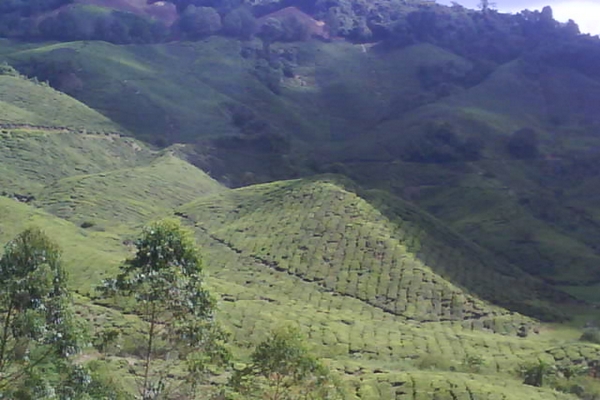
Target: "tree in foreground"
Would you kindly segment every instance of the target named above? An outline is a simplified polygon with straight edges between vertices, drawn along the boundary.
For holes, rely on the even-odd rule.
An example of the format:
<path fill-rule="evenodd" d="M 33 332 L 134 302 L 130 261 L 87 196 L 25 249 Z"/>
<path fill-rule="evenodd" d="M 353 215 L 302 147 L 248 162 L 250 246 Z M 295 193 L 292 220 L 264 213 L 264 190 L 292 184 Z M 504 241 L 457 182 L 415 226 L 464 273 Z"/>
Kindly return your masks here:
<path fill-rule="evenodd" d="M 340 387 L 325 366 L 309 352 L 303 339 L 297 330 L 290 327 L 272 332 L 268 338 L 257 346 L 251 356 L 251 362 L 246 368 L 235 371 L 229 383 L 234 391 L 245 399 L 289 400 L 302 399 L 342 399 L 343 397 Z"/>
<path fill-rule="evenodd" d="M 79 351 L 79 343 L 83 331 L 76 326 L 71 309 L 71 298 L 66 285 L 67 278 L 60 261 L 61 253 L 57 245 L 40 230 L 31 228 L 24 231 L 5 246 L 5 250 L 0 262 L 0 398 L 41 399 L 54 396 L 61 396 L 67 392 L 73 400 L 84 391 L 89 377 L 84 369 L 71 363 L 71 357 Z"/>
<path fill-rule="evenodd" d="M 168 398 L 175 396 L 192 396 L 213 362 L 227 362 L 229 355 L 224 346 L 225 337 L 214 321 L 215 301 L 203 286 L 202 263 L 191 233 L 176 220 L 164 220 L 146 226 L 136 243 L 137 254 L 122 265 L 116 278 L 104 281 L 102 289 L 105 293 L 128 296 L 134 303 L 135 310 L 146 323 L 143 332 L 145 339 L 142 368 L 136 372 L 139 378 L 138 385 L 141 399 L 146 400 Z"/>

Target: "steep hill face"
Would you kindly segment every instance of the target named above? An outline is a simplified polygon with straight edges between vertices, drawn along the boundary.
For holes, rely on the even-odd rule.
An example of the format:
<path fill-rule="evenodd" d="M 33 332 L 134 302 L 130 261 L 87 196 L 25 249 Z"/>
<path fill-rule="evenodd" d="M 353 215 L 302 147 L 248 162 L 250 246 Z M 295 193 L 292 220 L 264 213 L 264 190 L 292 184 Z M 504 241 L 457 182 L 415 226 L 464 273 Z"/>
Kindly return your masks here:
<path fill-rule="evenodd" d="M 362 199 L 332 183 L 293 181 L 276 185 L 255 186 L 205 198 L 182 208 L 180 212 L 213 237 L 246 256 L 255 258 L 275 269 L 284 271 L 330 290 L 354 297 L 394 314 L 413 320 L 457 321 L 486 320 L 498 313 L 470 296 L 474 294 L 491 302 L 536 313 L 534 304 L 541 301 L 568 302 L 568 298 L 515 269 L 481 258 L 483 254 L 451 231 L 441 235 L 434 229 L 435 221 L 410 209 L 409 205 L 396 204 L 394 219 L 390 220 Z M 536 315 L 551 314 L 548 309 L 539 308 Z M 461 287 L 450 285 L 444 278 Z"/>

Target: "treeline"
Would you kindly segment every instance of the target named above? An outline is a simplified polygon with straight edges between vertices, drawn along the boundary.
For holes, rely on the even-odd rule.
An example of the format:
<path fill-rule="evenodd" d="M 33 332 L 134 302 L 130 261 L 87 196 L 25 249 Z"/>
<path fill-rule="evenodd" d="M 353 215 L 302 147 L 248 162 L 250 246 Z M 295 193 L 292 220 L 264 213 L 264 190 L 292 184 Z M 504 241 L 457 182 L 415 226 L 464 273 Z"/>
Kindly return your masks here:
<path fill-rule="evenodd" d="M 496 63 L 503 63 L 517 58 L 531 51 L 540 45 L 562 39 L 571 40 L 580 34 L 577 24 L 571 20 L 565 24 L 557 22 L 553 17 L 553 11 L 549 6 L 540 11 L 524 11 L 515 15 L 500 13 L 493 10 L 477 11 L 457 6 L 446 9 L 432 6 L 411 12 L 391 25 L 387 31 L 380 33 L 387 47 L 401 47 L 420 42 L 428 42 L 450 50 L 469 59 L 483 59 Z"/>
<path fill-rule="evenodd" d="M 100 40 L 118 44 L 130 44 L 157 43 L 169 40 L 197 40 L 217 33 L 247 40 L 256 33 L 258 26 L 257 19 L 248 8 L 241 6 L 233 8 L 199 6 L 191 4 L 181 11 L 177 20 L 173 25 L 168 27 L 161 21 L 127 12 L 93 6 L 76 4 L 39 18 L 39 14 L 70 3 L 73 0 L 55 0 L 45 7 L 21 6 L 5 4 L 0 4 L 0 37 L 9 37 L 30 40 L 55 40 L 59 41 Z"/>
<path fill-rule="evenodd" d="M 13 14 L 25 17 L 34 16 L 44 12 L 54 10 L 64 5 L 72 3 L 74 0 L 3 0 L 0 4 L 0 14 L 5 15 Z"/>
<path fill-rule="evenodd" d="M 158 43 L 171 40 L 198 40 L 217 34 L 247 40 L 256 35 L 270 42 L 304 40 L 308 38 L 308 29 L 294 16 L 280 19 L 270 19 L 261 27 L 249 7 L 241 6 L 234 8 L 199 6 L 190 4 L 183 10 L 174 24 L 168 27 L 160 21 L 147 18 L 127 12 L 106 9 L 94 6 L 76 5 L 64 9 L 53 15 L 45 17 L 38 23 L 34 23 L 33 18 L 24 17 L 19 13 L 0 14 L 0 36 L 39 40 L 75 41 L 82 40 L 99 40 L 119 44 L 135 44 Z"/>
<path fill-rule="evenodd" d="M 60 40 L 104 40 L 116 43 L 153 43 L 165 40 L 182 39 L 194 40 L 215 34 L 222 34 L 247 39 L 258 32 L 257 17 L 293 4 L 315 18 L 325 22 L 329 35 L 343 37 L 356 42 L 384 41 L 387 46 L 402 46 L 425 41 L 449 48 L 462 55 L 486 52 L 491 60 L 501 62 L 512 59 L 547 39 L 559 36 L 576 36 L 580 31 L 573 21 L 563 25 L 554 20 L 551 7 L 547 7 L 542 11 L 524 11 L 516 15 L 498 13 L 492 9 L 470 10 L 458 5 L 448 7 L 435 4 L 421 5 L 392 0 L 375 4 L 362 0 L 314 0 L 300 3 L 290 2 L 271 5 L 268 9 L 260 3 L 252 4 L 244 0 L 169 0 L 177 8 L 178 20 L 169 28 L 159 21 L 130 13 L 79 4 L 69 5 L 74 0 L 4 0 L 0 6 L 0 36 Z M 293 24 L 302 25 L 297 19 L 289 18 L 283 24 L 294 30 Z M 293 35 L 293 40 L 305 39 L 302 35 Z M 55 9 L 52 15 L 43 14 Z"/>

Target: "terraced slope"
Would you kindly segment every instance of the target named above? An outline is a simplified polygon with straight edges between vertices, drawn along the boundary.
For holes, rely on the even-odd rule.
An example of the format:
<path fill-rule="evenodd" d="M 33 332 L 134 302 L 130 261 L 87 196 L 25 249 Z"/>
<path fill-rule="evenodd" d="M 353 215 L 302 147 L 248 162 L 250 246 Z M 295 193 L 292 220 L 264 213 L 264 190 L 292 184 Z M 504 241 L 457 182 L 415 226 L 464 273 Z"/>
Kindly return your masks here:
<path fill-rule="evenodd" d="M 600 280 L 600 253 L 591 239 L 600 233 L 595 204 L 580 190 L 569 192 L 567 184 L 548 190 L 547 176 L 557 177 L 569 161 L 580 159 L 588 149 L 597 147 L 595 106 L 600 100 L 600 82 L 577 71 L 550 67 L 534 75 L 524 60 L 516 60 L 471 80 L 475 66 L 465 59 L 428 43 L 390 50 L 341 42 L 278 44 L 272 48 L 291 64 L 294 77 L 283 77 L 278 94 L 268 88 L 257 56 L 258 42 L 244 43 L 214 36 L 202 42 L 136 46 L 117 46 L 99 42 L 26 45 L 2 42 L 1 57 L 33 74 L 54 74 L 56 86 L 118 122 L 139 137 L 162 144 L 172 141 L 198 142 L 190 152 L 203 154 L 193 160 L 218 178 L 235 185 L 279 179 L 312 173 L 307 164 L 321 171 L 332 170 L 345 173 L 364 186 L 386 190 L 414 202 L 502 260 L 553 283 L 576 287 Z M 425 133 L 427 120 L 450 123 L 458 139 L 479 141 L 483 146 L 481 161 L 446 164 L 406 162 L 406 154 Z M 507 136 L 524 126 L 538 130 L 541 159 L 534 162 L 512 160 L 506 150 Z M 427 69 L 452 72 L 448 82 L 427 81 Z M 584 221 L 585 229 L 572 229 L 572 220 Z M 70 87 L 74 76 L 81 84 Z M 552 201 L 551 208 L 539 203 Z M 564 195 L 570 199 L 566 208 Z"/>
<path fill-rule="evenodd" d="M 75 289 L 84 295 L 129 252 L 122 240 L 130 235 L 128 226 L 138 225 L 148 212 L 162 211 L 185 198 L 214 190 L 221 191 L 182 207 L 199 227 L 197 234 L 205 255 L 211 289 L 221 296 L 218 317 L 232 333 L 234 351 L 242 359 L 248 355 L 248 347 L 260 341 L 272 327 L 286 323 L 298 324 L 315 348 L 344 378 L 352 389 L 348 399 L 421 399 L 434 393 L 462 400 L 499 393 L 516 400 L 525 393 L 532 399 L 570 399 L 545 389 L 526 387 L 513 380 L 515 365 L 539 357 L 570 363 L 598 358 L 599 346 L 575 345 L 541 329 L 539 335 L 534 321 L 478 300 L 461 288 L 446 281 L 412 255 L 424 238 L 408 227 L 401 228 L 355 195 L 327 182 L 293 181 L 226 191 L 207 183 L 206 176 L 167 154 L 148 165 L 58 180 L 41 194 L 52 194 L 51 186 L 62 190 L 57 197 L 67 200 L 61 204 L 41 195 L 38 201 L 57 214 L 74 205 L 74 211 L 64 215 L 76 221 L 102 217 L 103 230 L 83 229 L 72 223 L 11 199 L 0 198 L 1 241 L 5 241 L 29 223 L 41 226 L 64 247 L 67 266 Z M 81 311 L 97 329 L 118 328 L 128 335 L 135 330 L 135 321 L 112 310 L 90 305 L 86 298 L 79 298 Z M 351 256 L 360 261 L 356 271 L 342 269 L 329 240 L 335 236 L 339 241 L 341 233 L 354 240 Z M 123 349 L 112 361 L 123 378 L 128 374 L 118 363 L 136 358 L 124 336 Z M 484 363 L 482 375 L 469 371 L 464 360 L 471 355 L 481 357 Z M 306 236 L 310 247 L 297 256 L 293 254 L 295 243 L 287 249 L 286 239 L 303 240 Z M 124 208 L 103 199 L 123 196 Z M 450 296 L 463 302 L 449 307 L 442 296 Z M 344 219 L 348 216 L 354 226 L 346 232 Z M 183 197 L 168 198 L 177 186 Z M 175 175 L 190 179 L 183 182 L 169 181 Z M 285 223 L 302 234 L 283 231 Z M 394 294 L 407 296 L 403 300 L 389 301 Z M 527 338 L 516 337 L 516 331 L 529 333 Z M 65 197 L 73 189 L 74 199 Z M 345 278 L 333 279 L 333 273 Z M 389 280 L 376 278 L 386 274 Z M 287 254 L 290 262 L 283 267 Z M 144 185 L 144 175 L 151 177 Z M 323 270 L 332 273 L 324 278 Z M 305 219 L 292 218 L 303 214 Z"/>
<path fill-rule="evenodd" d="M 232 334 L 232 346 L 238 360 L 247 360 L 250 347 L 262 340 L 271 328 L 286 323 L 299 325 L 319 355 L 343 375 L 351 390 L 348 399 L 412 399 L 575 399 L 548 389 L 524 386 L 514 372 L 519 365 L 539 358 L 566 366 L 600 360 L 600 346 L 578 342 L 580 330 L 564 326 L 549 326 L 513 311 L 554 318 L 552 304 L 569 298 L 502 259 L 493 259 L 490 239 L 504 240 L 505 225 L 515 227 L 511 214 L 499 213 L 518 202 L 509 191 L 524 189 L 533 181 L 517 167 L 497 168 L 497 178 L 486 177 L 486 163 L 436 166 L 392 161 L 380 164 L 350 158 L 347 164 L 363 174 L 361 182 L 394 174 L 384 187 L 405 195 L 451 224 L 451 228 L 401 200 L 373 191 L 358 196 L 332 181 L 297 180 L 226 191 L 200 171 L 170 154 L 153 152 L 134 140 L 114 135 L 83 135 L 59 126 L 47 126 L 42 122 L 9 125 L 0 138 L 0 184 L 8 194 L 35 195 L 28 205 L 0 196 L 0 242 L 4 242 L 31 223 L 42 227 L 63 245 L 73 287 L 88 297 L 78 298 L 80 310 L 97 330 L 114 327 L 123 332 L 120 353 L 110 361 L 119 375 L 131 378 L 126 364 L 136 360 L 133 332 L 139 321 L 118 311 L 91 304 L 94 285 L 128 255 L 133 230 L 148 219 L 175 212 L 195 228 L 205 256 L 211 291 L 221 296 L 218 318 Z M 418 46 L 393 53 L 389 64 L 371 51 L 349 45 L 310 44 L 299 73 L 309 86 L 286 82 L 288 92 L 277 96 L 247 72 L 254 65 L 240 56 L 241 46 L 218 37 L 205 43 L 125 47 L 79 43 L 33 46 L 0 52 L 14 60 L 32 58 L 82 62 L 80 97 L 90 96 L 103 112 L 119 115 L 120 123 L 138 127 L 140 137 L 179 131 L 212 135 L 239 133 L 232 124 L 231 105 L 253 100 L 253 112 L 283 131 L 294 131 L 303 142 L 326 137 L 339 142 L 318 148 L 326 154 L 354 155 L 344 151 L 344 128 L 352 126 L 348 134 L 357 134 L 377 118 L 385 120 L 421 90 L 412 78 L 419 63 L 389 68 L 410 53 L 432 62 L 461 60 L 431 46 Z M 521 204 L 519 224 L 534 226 L 531 209 Z M 458 196 L 470 187 L 503 196 Z M 395 135 L 373 137 L 374 146 L 388 147 Z M 245 166 L 246 155 L 230 152 L 236 166 Z M 226 76 L 230 73 L 249 83 L 246 91 Z M 335 109 L 334 118 L 323 118 L 316 112 L 325 107 Z M 488 243 L 470 243 L 467 238 L 486 235 Z M 405 85 L 408 91 L 394 98 L 395 86 Z M 491 115 L 471 110 L 480 122 Z M 468 363 L 472 356 L 483 363 L 477 369 Z M 352 68 L 336 70 L 340 62 L 347 62 Z M 512 126 L 510 121 L 501 120 L 498 129 Z M 477 212 L 488 213 L 482 227 Z M 207 96 L 206 102 L 195 102 L 199 93 Z M 566 237 L 548 235 L 547 243 Z M 85 222 L 96 224 L 86 229 L 77 226 Z M 381 105 L 396 101 L 388 110 Z M 368 79 L 351 79 L 363 73 Z M 176 122 L 165 118 L 173 112 Z M 310 110 L 315 119 L 304 118 Z M 373 99 L 363 98 L 371 90 Z M 227 70 L 225 77 L 214 73 Z"/>
<path fill-rule="evenodd" d="M 552 336 L 544 333 L 524 339 L 493 333 L 492 329 L 465 327 L 459 322 L 448 323 L 407 321 L 404 317 L 396 316 L 355 298 L 325 291 L 317 285 L 284 272 L 267 268 L 253 258 L 238 253 L 199 230 L 210 275 L 209 283 L 213 291 L 221 296 L 219 318 L 233 334 L 234 348 L 242 358 L 247 351 L 247 345 L 260 341 L 270 328 L 287 322 L 298 324 L 322 356 L 329 359 L 332 367 L 340 371 L 354 392 L 349 398 L 364 399 L 426 399 L 434 392 L 462 400 L 470 400 L 470 394 L 483 396 L 501 392 L 508 399 L 521 399 L 524 392 L 532 399 L 570 399 L 547 390 L 522 386 L 508 376 L 482 376 L 467 372 L 449 372 L 450 367 L 463 370 L 466 355 L 479 355 L 484 361 L 484 371 L 510 375 L 515 365 L 537 356 L 569 362 L 599 357 L 600 347 L 581 345 L 575 348 L 566 343 L 558 348 Z M 2 224 L 2 241 L 6 240 L 23 227 L 23 221 L 41 226 L 65 248 L 65 260 L 74 287 L 83 294 L 121 259 L 127 255 L 127 250 L 115 234 L 88 231 L 14 200 L 0 198 L 0 213 Z M 114 326 L 127 332 L 135 327 L 135 322 L 110 310 L 85 305 L 85 299 L 78 299 L 90 321 L 100 330 Z M 124 347 L 121 357 L 135 357 Z M 126 370 L 120 369 L 123 378 L 127 376 Z"/>
<path fill-rule="evenodd" d="M 155 155 L 147 147 L 141 146 L 135 140 L 115 135 L 91 134 L 57 131 L 50 131 L 29 127 L 25 129 L 6 129 L 0 136 L 0 185 L 4 191 L 10 193 L 35 194 L 44 186 L 56 180 L 75 175 L 97 173 L 149 163 Z"/>
<path fill-rule="evenodd" d="M 500 304 L 509 302 L 533 305 L 541 299 L 535 292 L 545 289 L 550 294 L 558 294 L 542 284 L 513 269 L 512 276 L 505 271 L 495 269 L 496 265 L 468 254 L 468 244 L 455 235 L 455 243 L 439 247 L 427 239 L 427 230 L 398 218 L 393 222 L 359 197 L 331 183 L 312 181 L 290 181 L 245 188 L 198 200 L 181 208 L 180 212 L 208 233 L 237 251 L 253 257 L 274 269 L 285 271 L 329 290 L 357 298 L 393 314 L 420 321 L 483 321 L 506 313 L 476 299 L 473 293 Z M 444 279 L 440 274 L 454 277 L 453 284 Z M 417 256 L 420 252 L 424 261 L 431 260 L 431 264 L 424 264 Z M 547 300 L 551 297 L 542 295 Z"/>
<path fill-rule="evenodd" d="M 35 204 L 60 217 L 80 224 L 85 222 L 94 224 L 111 225 L 117 222 L 126 226 L 133 226 L 146 223 L 162 215 L 169 214 L 172 209 L 201 196 L 225 190 L 225 188 L 200 170 L 171 154 L 167 153 L 144 166 L 116 170 L 98 174 L 80 175 L 59 180 L 45 187 L 38 195 Z"/>
<path fill-rule="evenodd" d="M 354 389 L 348 398 L 373 399 L 430 399 L 433 393 L 461 400 L 469 400 L 475 396 L 490 398 L 502 393 L 506 399 L 567 399 L 572 397 L 547 390 L 524 386 L 514 379 L 516 366 L 538 358 L 566 365 L 596 360 L 600 355 L 600 346 L 578 343 L 575 332 L 556 335 L 545 327 L 529 329 L 527 338 L 519 338 L 511 334 L 517 321 L 529 323 L 527 319 L 514 315 L 497 316 L 493 323 L 454 321 L 442 322 L 420 321 L 385 311 L 380 307 L 350 295 L 341 295 L 316 282 L 273 268 L 273 264 L 257 258 L 251 253 L 236 248 L 203 229 L 207 226 L 197 221 L 197 238 L 202 245 L 214 292 L 221 293 L 220 314 L 221 320 L 232 333 L 240 356 L 247 355 L 247 348 L 261 340 L 272 326 L 291 323 L 300 327 L 317 351 L 342 373 Z M 482 364 L 478 372 L 468 367 L 467 357 L 481 357 Z"/>
<path fill-rule="evenodd" d="M 101 42 L 75 42 L 40 46 L 34 49 L 15 47 L 6 59 L 22 70 L 35 74 L 55 68 L 65 68 L 79 79 L 82 84 L 77 90 L 64 89 L 81 101 L 112 119 L 133 132 L 140 138 L 153 140 L 161 136 L 170 141 L 193 140 L 199 135 L 231 133 L 235 130 L 220 104 L 230 99 L 224 90 L 242 96 L 245 79 L 254 88 L 262 86 L 249 74 L 248 68 L 252 64 L 240 58 L 240 43 L 211 37 L 211 42 L 217 42 L 217 46 L 207 46 L 197 43 L 177 43 L 162 45 L 134 46 L 119 46 Z M 56 86 L 61 87 L 62 79 L 56 77 Z"/>

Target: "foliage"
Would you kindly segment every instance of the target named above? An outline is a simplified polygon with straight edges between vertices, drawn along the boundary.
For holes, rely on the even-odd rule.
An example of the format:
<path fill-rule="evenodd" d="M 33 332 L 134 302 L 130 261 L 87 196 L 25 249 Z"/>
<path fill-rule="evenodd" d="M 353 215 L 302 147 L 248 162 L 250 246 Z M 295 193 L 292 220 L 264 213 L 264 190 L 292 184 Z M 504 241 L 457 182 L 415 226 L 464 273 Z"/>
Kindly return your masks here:
<path fill-rule="evenodd" d="M 339 391 L 335 385 L 330 373 L 323 364 L 310 354 L 302 337 L 296 329 L 289 327 L 271 332 L 269 337 L 255 348 L 251 356 L 251 363 L 244 369 L 236 370 L 230 381 L 232 388 L 247 398 L 278 400 L 307 399 L 311 398 L 328 399 L 337 398 Z"/>
<path fill-rule="evenodd" d="M 0 65 L 0 75 L 4 75 L 18 77 L 21 75 L 14 68 L 5 62 L 1 64 Z"/>
<path fill-rule="evenodd" d="M 216 33 L 221 30 L 222 26 L 221 17 L 215 9 L 210 7 L 198 7 L 191 5 L 189 5 L 181 16 L 177 23 L 178 28 L 186 37 L 194 40 L 207 37 Z"/>
<path fill-rule="evenodd" d="M 81 6 L 77 6 L 61 11 L 56 15 L 44 19 L 39 26 L 40 35 L 46 39 L 66 41 L 87 40 L 100 40 L 118 44 L 137 43 L 154 43 L 162 41 L 167 35 L 167 28 L 160 22 L 150 20 L 132 13 Z"/>
<path fill-rule="evenodd" d="M 600 344 L 600 328 L 586 328 L 581 336 L 580 340 L 597 344 Z"/>
<path fill-rule="evenodd" d="M 283 18 L 268 18 L 260 27 L 257 36 L 262 39 L 264 43 L 270 44 L 276 42 L 287 42 L 302 41 L 308 39 L 308 27 L 294 15 Z"/>
<path fill-rule="evenodd" d="M 53 10 L 62 6 L 73 2 L 73 0 L 8 0 L 0 3 L 0 14 L 14 14 L 25 17 L 34 16 L 43 12 Z"/>
<path fill-rule="evenodd" d="M 463 139 L 458 136 L 453 126 L 447 123 L 437 124 L 434 123 L 426 125 L 424 134 L 414 139 L 407 147 L 404 157 L 407 161 L 429 163 L 444 163 L 462 161 L 475 161 L 479 159 L 484 145 L 482 141 L 476 138 L 471 138 Z"/>
<path fill-rule="evenodd" d="M 199 253 L 189 232 L 175 220 L 163 220 L 146 226 L 136 243 L 136 256 L 128 260 L 120 267 L 121 273 L 114 279 L 105 280 L 101 289 L 104 293 L 131 296 L 142 319 L 148 323 L 144 332 L 146 343 L 143 356 L 142 380 L 139 384 L 140 394 L 144 400 L 163 398 L 166 394 L 185 390 L 194 390 L 206 373 L 209 361 L 227 362 L 228 355 L 223 345 L 225 336 L 214 323 L 215 301 L 203 286 L 202 267 Z M 187 366 L 185 379 L 191 387 L 185 389 L 168 387 L 167 375 L 173 373 L 173 360 L 184 362 Z"/>
<path fill-rule="evenodd" d="M 546 381 L 546 378 L 553 376 L 556 372 L 556 366 L 549 363 L 539 358 L 537 361 L 526 364 L 521 364 L 519 371 L 525 385 L 540 387 L 544 385 Z"/>
<path fill-rule="evenodd" d="M 462 366 L 467 372 L 474 373 L 480 373 L 482 369 L 486 364 L 484 359 L 478 355 L 467 355 L 463 361 Z"/>
<path fill-rule="evenodd" d="M 484 12 L 491 10 L 495 8 L 496 8 L 496 3 L 488 0 L 481 0 L 478 5 L 479 8 Z"/>
<path fill-rule="evenodd" d="M 246 40 L 250 39 L 256 32 L 258 25 L 257 21 L 253 14 L 245 7 L 240 7 L 227 14 L 223 19 L 223 33 L 228 35 Z"/>
<path fill-rule="evenodd" d="M 0 390 L 4 396 L 18 392 L 31 391 L 33 397 L 42 398 L 35 390 L 52 390 L 52 376 L 48 376 L 41 371 L 50 364 L 60 374 L 66 375 L 66 382 L 75 382 L 72 373 L 86 373 L 82 370 L 69 364 L 68 359 L 79 351 L 83 337 L 83 332 L 77 325 L 72 314 L 70 295 L 66 287 L 67 277 L 60 260 L 61 256 L 58 246 L 39 229 L 31 228 L 24 231 L 6 245 L 4 254 L 0 260 L 0 301 L 3 312 L 0 330 Z M 81 392 L 81 389 L 73 388 L 72 391 Z"/>

